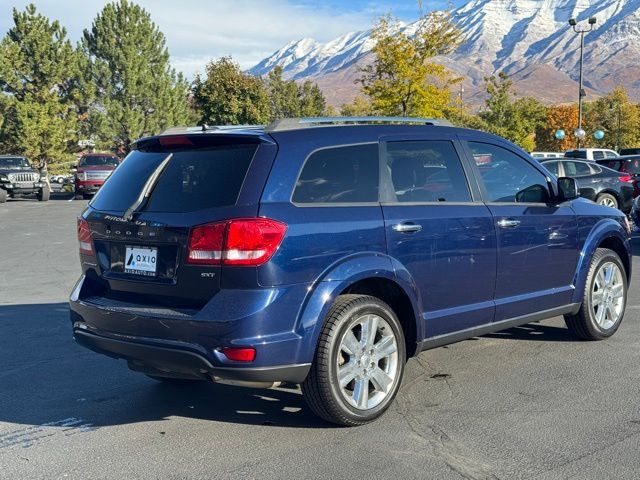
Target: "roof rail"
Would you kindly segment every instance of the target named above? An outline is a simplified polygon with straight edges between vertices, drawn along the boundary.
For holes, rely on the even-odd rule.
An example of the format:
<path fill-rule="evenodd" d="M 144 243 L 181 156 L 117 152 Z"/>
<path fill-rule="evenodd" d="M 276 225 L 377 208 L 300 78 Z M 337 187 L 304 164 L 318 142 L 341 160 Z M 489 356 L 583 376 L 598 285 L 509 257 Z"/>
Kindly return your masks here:
<path fill-rule="evenodd" d="M 265 128 L 267 132 L 297 129 L 314 126 L 323 125 L 371 124 L 413 124 L 445 126 L 452 126 L 451 122 L 445 119 L 404 117 L 366 116 L 368 117 L 318 117 L 296 118 L 287 118 L 275 120 Z"/>
<path fill-rule="evenodd" d="M 173 135 L 205 132 L 210 131 L 220 131 L 243 130 L 260 130 L 265 128 L 264 125 L 214 125 L 212 126 L 204 124 L 200 126 L 184 127 L 178 127 L 170 128 L 162 132 L 161 135 Z"/>

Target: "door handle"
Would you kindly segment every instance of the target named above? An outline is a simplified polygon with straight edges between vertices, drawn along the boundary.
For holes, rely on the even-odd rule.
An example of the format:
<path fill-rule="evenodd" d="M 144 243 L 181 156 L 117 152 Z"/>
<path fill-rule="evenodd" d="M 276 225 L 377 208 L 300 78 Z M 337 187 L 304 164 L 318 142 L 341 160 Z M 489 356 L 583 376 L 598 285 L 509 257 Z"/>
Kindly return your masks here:
<path fill-rule="evenodd" d="M 517 227 L 522 223 L 518 220 L 509 218 L 506 219 L 502 218 L 504 219 L 500 219 L 497 223 L 498 226 L 502 228 L 512 228 Z"/>
<path fill-rule="evenodd" d="M 397 224 L 392 227 L 393 230 L 400 233 L 413 233 L 418 232 L 422 230 L 422 226 L 420 225 L 415 224 L 411 223 L 404 223 L 400 224 Z"/>

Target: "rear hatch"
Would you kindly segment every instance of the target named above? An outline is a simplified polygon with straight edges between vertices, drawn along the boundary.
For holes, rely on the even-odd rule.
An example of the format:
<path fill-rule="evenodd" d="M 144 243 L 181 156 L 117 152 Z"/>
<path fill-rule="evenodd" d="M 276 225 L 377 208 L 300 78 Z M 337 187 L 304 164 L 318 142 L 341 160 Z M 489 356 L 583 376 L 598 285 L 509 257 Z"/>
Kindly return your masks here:
<path fill-rule="evenodd" d="M 95 255 L 82 255 L 84 267 L 92 294 L 120 302 L 190 308 L 199 308 L 210 299 L 221 287 L 221 267 L 217 265 L 194 265 L 186 261 L 190 234 L 193 227 L 231 218 L 256 217 L 259 199 L 276 147 L 266 139 L 257 135 L 198 134 L 143 139 L 113 173 L 83 214 L 91 233 Z"/>

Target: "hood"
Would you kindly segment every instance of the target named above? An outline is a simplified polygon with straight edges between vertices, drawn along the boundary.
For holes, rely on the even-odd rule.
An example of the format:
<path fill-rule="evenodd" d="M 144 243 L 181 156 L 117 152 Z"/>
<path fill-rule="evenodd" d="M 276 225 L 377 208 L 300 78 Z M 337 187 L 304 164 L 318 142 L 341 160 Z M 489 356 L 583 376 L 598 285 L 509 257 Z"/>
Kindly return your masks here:
<path fill-rule="evenodd" d="M 31 167 L 19 168 L 6 168 L 0 167 L 0 174 L 4 175 L 12 173 L 36 172 L 38 171 Z"/>

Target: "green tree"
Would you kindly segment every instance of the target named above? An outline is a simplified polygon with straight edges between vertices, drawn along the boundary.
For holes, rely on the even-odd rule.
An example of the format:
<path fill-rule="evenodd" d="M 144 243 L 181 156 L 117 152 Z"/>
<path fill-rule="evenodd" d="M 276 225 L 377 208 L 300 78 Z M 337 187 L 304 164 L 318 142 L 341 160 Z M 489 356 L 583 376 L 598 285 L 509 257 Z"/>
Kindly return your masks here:
<path fill-rule="evenodd" d="M 497 76 L 485 77 L 487 96 L 485 103 L 486 109 L 479 113 L 478 117 L 483 122 L 484 130 L 505 137 L 525 149 L 530 151 L 536 148 L 535 138 L 536 129 L 546 120 L 546 107 L 532 97 L 525 97 L 512 101 L 511 96 L 512 82 L 505 73 L 501 72 Z"/>
<path fill-rule="evenodd" d="M 461 44 L 461 31 L 454 25 L 449 12 L 433 12 L 423 16 L 414 35 L 410 35 L 400 29 L 399 23 L 388 16 L 382 18 L 374 29 L 373 38 L 376 42 L 373 52 L 376 57 L 372 63 L 361 69 L 362 77 L 358 80 L 362 85 L 362 90 L 371 100 L 373 109 L 383 115 L 417 116 L 434 117 L 445 116 L 451 107 L 451 97 L 450 86 L 461 79 L 454 78 L 445 67 L 432 61 L 433 57 L 450 53 Z"/>
<path fill-rule="evenodd" d="M 637 105 L 630 103 L 626 90 L 622 87 L 616 87 L 613 91 L 593 102 L 586 104 L 585 113 L 587 120 L 586 130 L 590 134 L 599 128 L 606 133 L 602 140 L 596 141 L 592 136 L 586 140 L 586 145 L 615 149 L 627 147 L 634 147 L 640 144 L 640 113 Z"/>
<path fill-rule="evenodd" d="M 75 101 L 78 95 L 79 65 L 79 55 L 67 38 L 67 31 L 56 21 L 52 21 L 37 12 L 34 4 L 29 4 L 24 11 L 13 10 L 13 26 L 0 43 L 0 140 L 4 151 L 22 154 L 39 164 L 60 162 L 65 159 L 76 140 L 75 135 L 77 112 Z"/>
<path fill-rule="evenodd" d="M 376 114 L 373 109 L 371 102 L 368 98 L 358 95 L 352 102 L 348 104 L 344 104 L 341 106 L 340 113 L 341 116 L 351 117 L 366 116 L 371 116 Z"/>
<path fill-rule="evenodd" d="M 165 37 L 152 20 L 148 12 L 141 7 L 126 0 L 120 0 L 106 5 L 94 20 L 91 29 L 84 31 L 82 46 L 88 58 L 87 66 L 89 83 L 95 85 L 95 99 L 89 114 L 89 122 L 106 146 L 114 146 L 127 150 L 132 141 L 142 136 L 157 133 L 169 127 L 187 123 L 190 119 L 190 111 L 187 99 L 189 86 L 182 76 L 170 67 L 168 50 L 165 45 Z"/>
<path fill-rule="evenodd" d="M 200 122 L 204 124 L 264 124 L 268 122 L 270 117 L 270 107 L 268 93 L 261 79 L 243 72 L 238 65 L 229 57 L 224 57 L 218 60 L 210 62 L 206 67 L 206 77 L 197 76 L 193 85 L 193 100 L 200 117 Z"/>
<path fill-rule="evenodd" d="M 282 66 L 277 66 L 268 74 L 265 80 L 265 84 L 269 98 L 270 112 L 270 120 L 282 118 L 301 117 L 312 117 L 322 115 L 326 107 L 326 100 L 320 88 L 315 84 L 308 80 L 301 84 L 296 83 L 294 80 L 284 80 L 282 77 Z"/>

